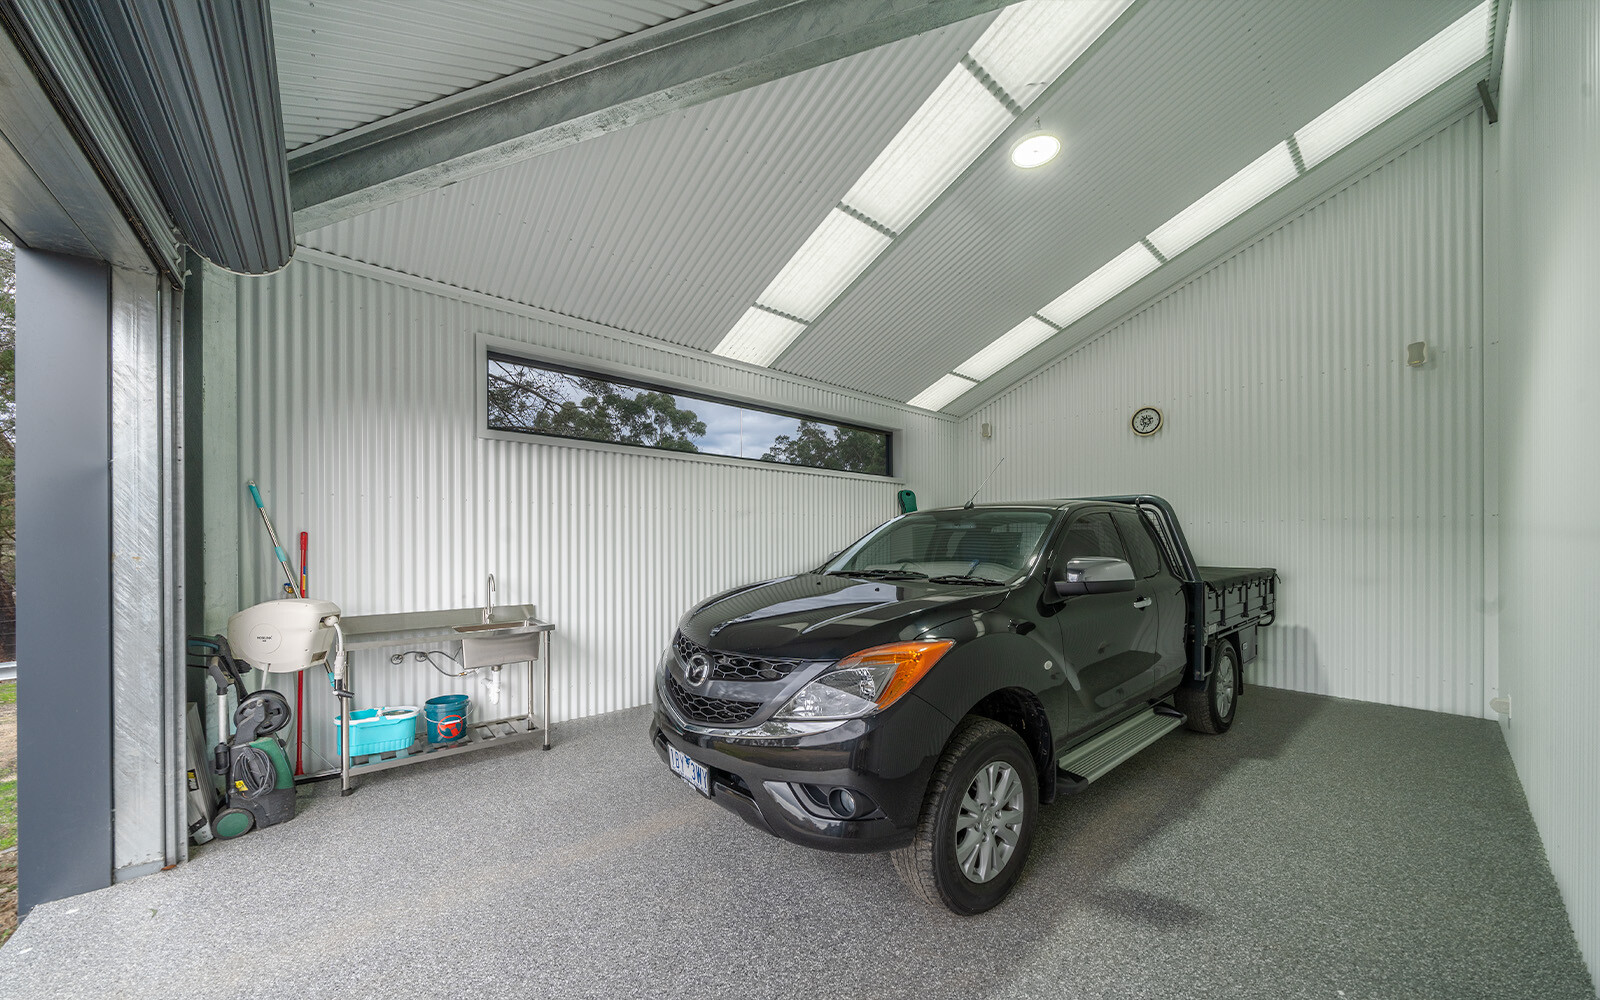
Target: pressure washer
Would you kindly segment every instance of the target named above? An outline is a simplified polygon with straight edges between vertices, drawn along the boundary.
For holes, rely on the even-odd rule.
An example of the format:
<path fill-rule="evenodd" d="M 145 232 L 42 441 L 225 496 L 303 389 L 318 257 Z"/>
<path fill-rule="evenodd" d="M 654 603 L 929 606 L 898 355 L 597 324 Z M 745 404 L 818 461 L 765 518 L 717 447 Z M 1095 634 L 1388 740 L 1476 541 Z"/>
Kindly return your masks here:
<path fill-rule="evenodd" d="M 221 802 L 210 823 L 210 833 L 217 838 L 228 839 L 294 818 L 295 792 L 292 770 L 284 744 L 276 735 L 293 717 L 287 698 L 278 691 L 265 688 L 249 693 L 242 675 L 250 666 L 234 658 L 228 639 L 221 636 L 190 639 L 191 644 L 205 649 L 206 670 L 216 687 L 218 743 L 214 747 L 210 769 L 223 779 Z M 236 705 L 230 719 L 227 710 L 229 689 L 235 693 Z"/>

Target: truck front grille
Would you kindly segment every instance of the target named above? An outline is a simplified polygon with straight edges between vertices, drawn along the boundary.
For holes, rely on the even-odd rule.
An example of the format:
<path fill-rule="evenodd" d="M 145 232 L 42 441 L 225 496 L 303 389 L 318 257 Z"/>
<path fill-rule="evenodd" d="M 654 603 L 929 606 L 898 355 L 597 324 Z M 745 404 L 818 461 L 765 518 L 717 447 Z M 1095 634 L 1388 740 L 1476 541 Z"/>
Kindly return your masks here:
<path fill-rule="evenodd" d="M 687 721 L 710 725 L 734 726 L 747 721 L 761 709 L 763 703 L 714 698 L 697 695 L 687 690 L 669 673 L 666 678 L 666 690 L 676 709 Z"/>
<path fill-rule="evenodd" d="M 804 660 L 755 656 L 712 650 L 698 644 L 677 633 L 673 641 L 673 647 L 680 660 L 686 664 L 692 656 L 698 654 L 705 656 L 710 665 L 709 680 L 765 681 L 777 680 L 787 676 L 803 664 Z"/>

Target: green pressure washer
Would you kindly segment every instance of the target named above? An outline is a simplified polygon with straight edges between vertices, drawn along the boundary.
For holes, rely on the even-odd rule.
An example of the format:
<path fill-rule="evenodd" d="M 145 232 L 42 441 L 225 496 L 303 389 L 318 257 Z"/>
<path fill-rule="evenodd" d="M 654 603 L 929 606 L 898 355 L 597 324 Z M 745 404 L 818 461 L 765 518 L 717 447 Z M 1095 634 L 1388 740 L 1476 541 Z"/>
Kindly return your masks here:
<path fill-rule="evenodd" d="M 227 732 L 227 694 L 231 687 L 236 695 L 236 706 L 231 718 L 233 732 L 215 746 L 211 769 L 224 780 L 221 807 L 215 814 L 211 829 L 215 837 L 226 839 L 291 819 L 295 816 L 296 796 L 291 765 L 283 742 L 275 734 L 287 725 L 292 716 L 288 701 L 282 693 L 269 688 L 247 693 L 242 674 L 250 667 L 235 659 L 224 636 L 190 641 L 209 649 L 205 666 L 217 690 L 219 739 Z"/>

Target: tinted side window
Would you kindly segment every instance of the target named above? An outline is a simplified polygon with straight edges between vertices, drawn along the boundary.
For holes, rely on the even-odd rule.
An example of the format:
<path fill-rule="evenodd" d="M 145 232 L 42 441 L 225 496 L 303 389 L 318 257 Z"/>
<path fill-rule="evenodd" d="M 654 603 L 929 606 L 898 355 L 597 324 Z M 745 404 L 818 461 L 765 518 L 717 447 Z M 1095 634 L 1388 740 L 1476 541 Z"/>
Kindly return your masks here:
<path fill-rule="evenodd" d="M 1093 512 L 1077 516 L 1068 527 L 1062 540 L 1056 565 L 1060 566 L 1072 558 L 1092 556 L 1100 556 L 1126 560 L 1128 558 L 1109 515 L 1103 512 Z"/>
<path fill-rule="evenodd" d="M 1162 564 L 1157 543 L 1148 524 L 1141 515 L 1131 510 L 1118 510 L 1113 512 L 1112 516 L 1123 537 L 1131 557 L 1130 561 L 1136 576 L 1142 579 L 1156 575 L 1162 570 Z"/>

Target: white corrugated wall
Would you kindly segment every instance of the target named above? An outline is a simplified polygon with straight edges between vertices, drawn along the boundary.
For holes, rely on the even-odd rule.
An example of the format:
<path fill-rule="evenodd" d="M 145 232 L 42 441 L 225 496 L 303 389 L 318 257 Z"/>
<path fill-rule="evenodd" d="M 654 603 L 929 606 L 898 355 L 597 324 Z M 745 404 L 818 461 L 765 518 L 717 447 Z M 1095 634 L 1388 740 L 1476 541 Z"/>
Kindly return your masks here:
<path fill-rule="evenodd" d="M 310 593 L 358 614 L 479 606 L 491 571 L 498 577 L 499 604 L 532 603 L 556 625 L 553 712 L 558 721 L 647 703 L 651 670 L 676 621 L 691 604 L 724 588 L 804 569 L 892 515 L 901 482 L 636 449 L 479 438 L 477 339 L 480 333 L 527 343 L 533 356 L 589 357 L 601 371 L 629 372 L 895 430 L 897 476 L 927 503 L 939 499 L 941 455 L 951 421 L 710 358 L 648 347 L 627 334 L 365 268 L 351 269 L 307 253 L 278 276 L 238 280 L 239 474 L 258 481 L 281 538 L 293 549 L 302 529 L 310 532 Z M 358 707 L 413 703 L 448 690 L 468 690 L 486 711 L 507 715 L 527 697 L 519 676 L 507 676 L 501 711 L 482 703 L 487 689 L 441 676 L 414 663 L 393 667 L 376 651 L 356 655 Z M 282 576 L 240 483 L 240 562 L 245 602 L 273 598 Z M 313 749 L 330 758 L 332 701 L 323 678 L 307 673 Z"/>
<path fill-rule="evenodd" d="M 959 428 L 961 478 L 974 483 L 1003 457 L 985 498 L 1021 498 L 1155 492 L 1174 502 L 1201 563 L 1276 567 L 1281 574 L 1278 621 L 1264 633 L 1261 660 L 1247 674 L 1254 683 L 1468 715 L 1484 715 L 1483 326 L 1481 304 L 1481 125 L 1476 112 L 1427 137 L 977 410 Z M 1133 435 L 1128 419 L 1146 404 L 1164 411 L 1166 427 L 1148 440 Z M 1426 340 L 1432 361 L 1421 371 L 1405 367 L 1406 344 Z"/>
<path fill-rule="evenodd" d="M 1600 597 L 1600 535 L 1592 499 L 1600 490 L 1600 453 L 1593 440 L 1596 376 L 1600 371 L 1600 171 L 1600 4 L 1516 2 L 1510 13 L 1498 132 L 1501 239 L 1496 259 L 1500 301 L 1498 350 L 1504 394 L 1498 402 L 1502 448 L 1501 603 L 1500 621 L 1502 690 L 1513 699 L 1505 735 L 1591 974 L 1600 979 L 1600 731 L 1595 721 L 1596 655 L 1595 601 Z"/>

